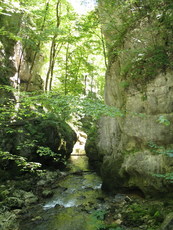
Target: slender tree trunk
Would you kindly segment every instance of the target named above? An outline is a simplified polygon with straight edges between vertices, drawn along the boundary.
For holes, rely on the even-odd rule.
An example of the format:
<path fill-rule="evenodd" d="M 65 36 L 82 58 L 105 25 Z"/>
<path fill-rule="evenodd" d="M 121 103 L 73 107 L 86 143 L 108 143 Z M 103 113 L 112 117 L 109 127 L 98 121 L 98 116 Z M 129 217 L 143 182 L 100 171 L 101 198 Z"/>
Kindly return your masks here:
<path fill-rule="evenodd" d="M 54 39 L 53 38 L 51 45 L 50 52 L 49 61 L 49 65 L 46 77 L 45 86 L 45 90 L 46 92 L 48 88 L 48 84 L 51 71 L 52 65 L 52 56 L 54 43 Z"/>
<path fill-rule="evenodd" d="M 94 34 L 101 40 L 102 44 L 103 53 L 104 57 L 105 66 L 107 69 L 108 65 L 107 58 L 106 48 L 104 36 L 102 30 L 102 28 L 100 28 L 100 34 L 97 33 L 93 31 Z M 118 31 L 119 33 L 121 32 L 119 31 Z"/>
<path fill-rule="evenodd" d="M 50 92 L 52 88 L 53 74 L 54 76 L 54 69 L 55 61 L 57 56 L 61 50 L 62 47 L 64 43 L 61 43 L 59 48 L 58 51 L 56 47 L 55 50 L 55 51 L 53 55 L 51 68 L 50 75 L 49 90 Z M 58 46 L 59 45 L 55 46 L 58 47 Z"/>
<path fill-rule="evenodd" d="M 17 89 L 21 88 L 20 87 L 19 78 L 20 80 L 20 72 L 22 61 L 23 56 L 25 47 L 26 46 L 22 47 L 20 56 L 19 63 L 17 69 Z"/>
<path fill-rule="evenodd" d="M 67 93 L 67 88 L 68 74 L 68 66 L 69 52 L 69 41 L 67 44 L 66 50 L 66 54 L 65 67 L 65 71 L 64 86 L 64 94 L 67 95 L 68 91 Z"/>
<path fill-rule="evenodd" d="M 105 40 L 103 34 L 101 29 L 101 39 L 103 50 L 104 60 L 106 69 L 108 67 L 107 58 L 106 48 L 105 44 Z"/>
<path fill-rule="evenodd" d="M 75 81 L 74 85 L 76 86 L 78 79 L 78 75 L 81 64 L 81 60 L 79 60 L 79 61 L 76 73 L 75 74 Z"/>
<path fill-rule="evenodd" d="M 33 67 L 34 67 L 36 58 L 40 48 L 41 42 L 40 40 L 37 44 L 37 47 L 36 45 L 37 50 L 35 51 L 34 55 L 30 68 L 30 74 L 26 87 L 26 91 L 28 91 L 29 85 L 30 84 L 32 79 L 32 75 Z M 45 13 L 43 21 L 40 32 L 43 32 L 45 25 L 47 14 L 49 8 L 49 4 L 50 0 L 49 0 L 46 2 Z"/>
<path fill-rule="evenodd" d="M 56 39 L 58 35 L 57 31 L 56 31 L 54 36 L 53 37 L 51 45 L 50 54 L 49 65 L 46 78 L 45 87 L 45 91 L 48 91 L 48 84 L 49 86 L 49 90 L 51 90 L 53 77 L 53 73 L 55 62 L 56 53 L 57 53 Z M 56 28 L 58 29 L 60 25 L 60 6 L 61 0 L 59 0 L 57 1 L 56 10 Z M 49 81 L 50 79 L 50 83 Z M 60 53 L 60 50 L 59 51 Z"/>
<path fill-rule="evenodd" d="M 85 75 L 84 78 L 84 84 L 85 86 L 84 91 L 84 95 L 88 94 L 87 93 L 87 75 Z"/>
<path fill-rule="evenodd" d="M 91 93 L 93 93 L 93 88 L 94 76 L 92 72 L 91 79 L 91 89 L 90 87 Z"/>

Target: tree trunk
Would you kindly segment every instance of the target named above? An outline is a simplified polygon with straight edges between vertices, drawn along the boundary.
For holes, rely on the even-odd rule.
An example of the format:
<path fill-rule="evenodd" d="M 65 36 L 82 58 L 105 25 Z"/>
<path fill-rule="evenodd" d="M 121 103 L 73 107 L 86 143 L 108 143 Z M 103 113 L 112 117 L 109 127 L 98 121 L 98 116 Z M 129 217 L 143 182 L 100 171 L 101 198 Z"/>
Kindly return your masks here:
<path fill-rule="evenodd" d="M 46 78 L 45 87 L 45 91 L 48 91 L 48 84 L 49 86 L 49 90 L 51 90 L 52 85 L 53 73 L 55 61 L 56 51 L 57 53 L 56 39 L 58 35 L 57 31 L 56 31 L 54 36 L 53 37 L 51 45 L 50 54 L 49 65 Z M 56 20 L 57 20 L 56 24 L 56 28 L 58 29 L 60 25 L 60 6 L 61 0 L 59 0 L 57 1 L 56 10 Z M 50 83 L 49 81 L 50 78 Z M 51 79 L 50 77 L 51 75 Z"/>
<path fill-rule="evenodd" d="M 50 92 L 52 88 L 53 75 L 54 73 L 54 67 L 56 58 L 60 51 L 64 43 L 61 43 L 59 48 L 57 51 L 58 45 L 56 46 L 55 51 L 53 54 L 52 61 L 51 69 L 50 74 L 49 90 Z"/>
<path fill-rule="evenodd" d="M 65 68 L 65 72 L 64 85 L 64 93 L 66 96 L 68 92 L 67 91 L 67 87 L 68 73 L 68 66 L 69 52 L 69 42 L 67 43 L 66 52 L 66 57 L 65 66 L 66 64 Z"/>
<path fill-rule="evenodd" d="M 37 50 L 35 51 L 33 59 L 31 65 L 30 70 L 30 74 L 26 87 L 26 91 L 28 91 L 29 85 L 31 83 L 32 77 L 32 72 L 35 62 L 39 49 L 40 49 L 41 41 L 39 41 L 37 45 Z M 51 0 L 48 0 L 46 4 L 45 11 L 44 19 L 43 20 L 43 24 L 42 24 L 40 32 L 43 32 L 45 25 L 47 14 L 49 7 L 49 1 Z"/>
<path fill-rule="evenodd" d="M 107 58 L 106 48 L 105 44 L 105 40 L 101 29 L 101 40 L 103 49 L 103 53 L 105 65 L 106 69 L 108 67 Z"/>

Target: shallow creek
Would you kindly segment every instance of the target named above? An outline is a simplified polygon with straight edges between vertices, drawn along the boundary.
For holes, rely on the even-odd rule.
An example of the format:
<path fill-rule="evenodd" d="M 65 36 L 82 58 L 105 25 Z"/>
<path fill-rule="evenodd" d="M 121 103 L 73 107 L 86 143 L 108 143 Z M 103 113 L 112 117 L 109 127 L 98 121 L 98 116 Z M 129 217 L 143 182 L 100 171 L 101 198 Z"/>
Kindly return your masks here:
<path fill-rule="evenodd" d="M 85 154 L 84 149 L 79 142 L 78 142 L 67 165 L 67 169 L 63 172 L 61 172 L 61 177 L 51 186 L 50 190 L 52 190 L 54 195 L 50 198 L 45 199 L 42 203 L 33 206 L 22 213 L 18 230 L 128 230 L 156 230 L 163 220 L 159 210 L 162 210 L 163 204 L 157 201 L 151 201 L 149 202 L 140 197 L 136 197 L 136 194 L 119 194 L 109 195 L 104 193 L 101 188 L 101 179 L 88 167 L 88 160 Z"/>
<path fill-rule="evenodd" d="M 102 225 L 101 216 L 98 221 L 97 215 L 103 216 L 107 205 L 105 201 L 105 196 L 101 189 L 101 180 L 88 166 L 88 160 L 84 153 L 84 151 L 80 149 L 80 152 L 75 150 L 69 161 L 68 167 L 67 171 L 63 172 L 64 175 L 60 181 L 59 181 L 57 187 L 55 184 L 54 192 L 54 196 L 48 199 L 46 199 L 44 203 L 34 207 L 25 214 L 21 222 L 20 227 L 21 230 L 25 229 L 26 230 L 95 230 Z"/>
<path fill-rule="evenodd" d="M 168 203 L 166 209 L 163 201 L 152 200 L 146 200 L 134 191 L 127 194 L 117 194 L 117 193 L 110 195 L 104 193 L 101 188 L 102 181 L 96 173 L 89 168 L 88 160 L 85 154 L 84 147 L 86 138 L 82 133 L 81 136 L 79 134 L 78 142 L 75 144 L 74 149 L 65 171 L 61 172 L 61 176 L 54 180 L 48 190 L 55 194 L 50 198 L 44 199 L 42 203 L 36 204 L 23 210 L 19 218 L 19 227 L 15 230 L 143 230 L 158 230 L 164 220 L 164 216 L 172 211 L 172 206 L 170 202 Z"/>
<path fill-rule="evenodd" d="M 102 202 L 104 195 L 101 190 L 101 181 L 99 177 L 93 172 L 82 172 L 84 171 L 88 171 L 87 162 L 86 156 L 81 156 L 77 157 L 73 156 L 75 157 L 71 157 L 71 164 L 70 162 L 71 169 L 68 173 L 68 175 L 63 177 L 65 178 L 59 182 L 59 186 L 54 190 L 54 195 L 51 199 L 47 199 L 46 202 L 35 209 L 32 210 L 32 216 L 31 214 L 25 219 L 24 223 L 21 223 L 21 229 L 30 230 L 50 230 L 54 229 L 59 230 L 73 230 L 92 229 L 90 226 L 86 227 L 87 223 L 89 225 L 90 219 L 89 215 L 95 210 L 101 210 L 106 206 Z"/>

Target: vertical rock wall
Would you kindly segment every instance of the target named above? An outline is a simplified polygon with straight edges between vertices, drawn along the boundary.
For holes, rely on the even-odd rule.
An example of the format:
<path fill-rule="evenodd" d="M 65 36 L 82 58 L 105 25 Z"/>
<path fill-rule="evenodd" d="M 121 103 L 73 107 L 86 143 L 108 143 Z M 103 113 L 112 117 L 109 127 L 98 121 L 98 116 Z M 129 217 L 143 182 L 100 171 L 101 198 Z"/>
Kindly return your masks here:
<path fill-rule="evenodd" d="M 137 0 L 135 4 L 127 3 L 127 5 L 120 0 L 117 4 L 113 1 L 108 2 L 100 0 L 99 11 L 103 30 L 107 42 L 107 46 L 109 54 L 109 64 L 106 75 L 105 98 L 105 102 L 109 105 L 116 106 L 124 112 L 124 117 L 114 117 L 116 118 L 105 117 L 101 118 L 99 125 L 98 134 L 96 142 L 98 158 L 102 159 L 100 170 L 103 180 L 103 187 L 108 190 L 127 188 L 138 188 L 147 194 L 164 193 L 171 193 L 172 189 L 172 181 L 169 175 L 173 172 L 173 159 L 172 154 L 173 142 L 173 72 L 171 64 L 173 53 L 171 38 L 172 30 L 169 26 L 170 21 L 168 21 L 172 16 L 170 12 L 171 5 L 168 3 L 162 4 L 162 1 L 150 1 L 142 2 Z M 163 176 L 168 175 L 168 180 Z"/>
<path fill-rule="evenodd" d="M 13 85 L 16 89 L 19 85 L 21 90 L 30 91 L 39 90 L 43 90 L 43 81 L 40 75 L 42 65 L 43 57 L 38 53 L 34 61 L 35 50 L 30 49 L 30 50 L 23 46 L 21 42 L 17 41 L 17 37 L 20 32 L 23 18 L 23 13 L 18 10 L 15 12 L 10 12 L 10 14 L 4 11 L 0 16 L 0 25 L 2 29 L 3 27 L 0 37 L 0 61 L 1 65 L 0 70 L 0 83 L 3 85 Z M 4 91 L 1 93 L 4 94 Z"/>

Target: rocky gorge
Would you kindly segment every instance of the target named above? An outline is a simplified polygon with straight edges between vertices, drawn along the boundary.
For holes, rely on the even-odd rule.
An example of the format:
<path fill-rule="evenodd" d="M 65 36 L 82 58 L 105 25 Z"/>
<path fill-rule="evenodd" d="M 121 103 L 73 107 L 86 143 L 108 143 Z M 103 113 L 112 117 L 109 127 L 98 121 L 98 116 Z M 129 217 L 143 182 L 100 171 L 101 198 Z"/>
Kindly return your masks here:
<path fill-rule="evenodd" d="M 0 85 L 0 217 L 0 230 L 97 230 L 173 230 L 173 204 L 172 200 L 173 190 L 173 114 L 173 68 L 172 63 L 173 59 L 172 28 L 173 17 L 172 12 L 173 6 L 170 0 L 125 1 L 117 0 L 98 0 L 98 7 L 93 15 L 89 15 L 89 19 L 98 18 L 102 33 L 101 42 L 94 42 L 103 45 L 106 70 L 104 97 L 105 104 L 120 111 L 109 116 L 104 115 L 104 110 L 108 108 L 97 104 L 97 96 L 93 91 L 94 85 L 90 85 L 92 97 L 87 96 L 94 101 L 94 105 L 86 101 L 82 114 L 75 109 L 83 106 L 81 102 L 75 100 L 77 94 L 83 92 L 81 98 L 86 96 L 86 84 L 91 73 L 91 83 L 98 74 L 91 64 L 91 60 L 85 59 L 90 53 L 83 54 L 83 49 L 76 50 L 81 55 L 78 61 L 73 42 L 77 45 L 78 36 L 63 38 L 66 27 L 59 29 L 59 21 L 58 7 L 61 1 L 57 1 L 57 7 L 47 2 L 43 11 L 34 11 L 34 1 L 30 3 L 32 14 L 28 14 L 24 3 L 21 8 L 9 6 L 8 1 L 3 0 L 2 7 L 0 2 Z M 47 74 L 53 76 L 55 57 L 58 64 L 55 69 L 58 80 L 63 76 L 63 86 L 57 89 L 45 91 L 44 87 L 46 75 L 45 69 L 50 64 Z M 79 29 L 78 33 L 84 38 L 84 31 L 89 30 L 92 25 L 87 22 L 83 30 L 78 20 L 75 25 Z M 53 15 L 57 22 L 56 27 L 44 29 L 45 21 L 49 24 Z M 61 57 L 53 48 L 66 48 Z M 101 111 L 102 116 L 96 119 L 93 115 L 97 114 L 97 110 Z M 60 76 L 59 62 L 65 68 Z M 47 15 L 53 8 L 57 10 L 56 14 Z M 87 39 L 92 38 L 90 33 L 85 42 L 86 47 L 90 47 Z M 50 45 L 52 52 L 48 59 L 47 50 Z M 73 130 L 76 125 L 80 129 L 80 133 Z M 61 4 L 70 12 L 69 5 L 65 5 Z M 78 88 L 73 88 L 79 79 Z M 67 120 L 74 122 L 73 127 Z M 80 64 L 84 70 L 80 73 Z M 74 15 L 67 16 L 73 20 Z M 53 62 L 46 60 L 53 58 Z M 75 60 L 79 62 L 72 65 Z M 97 48 L 93 44 L 93 50 Z"/>
<path fill-rule="evenodd" d="M 96 129 L 95 142 L 88 140 L 88 156 L 97 168 L 103 179 L 103 187 L 108 191 L 123 189 L 139 189 L 144 195 L 155 195 L 164 194 L 167 196 L 172 195 L 172 171 L 173 167 L 172 146 L 173 129 L 172 122 L 172 104 L 173 100 L 172 81 L 172 66 L 167 63 L 168 59 L 171 64 L 172 56 L 171 54 L 172 46 L 170 34 L 173 32 L 168 25 L 170 21 L 163 21 L 169 18 L 168 7 L 169 3 L 160 4 L 156 12 L 155 10 L 158 6 L 156 2 L 152 6 L 150 1 L 132 6 L 130 4 L 126 7 L 120 3 L 108 2 L 101 0 L 99 2 L 99 12 L 102 24 L 102 28 L 107 44 L 109 59 L 108 69 L 106 74 L 105 97 L 105 101 L 108 105 L 117 107 L 123 112 L 123 116 L 111 117 L 102 117 L 99 121 Z M 165 6 L 165 18 L 163 18 L 163 9 Z M 93 150 L 94 154 L 90 152 Z M 95 150 L 92 149 L 96 146 Z"/>
<path fill-rule="evenodd" d="M 119 193 L 106 193 L 101 190 L 101 178 L 97 176 L 95 172 L 89 167 L 87 158 L 82 150 L 77 148 L 73 152 L 68 164 L 67 168 L 62 171 L 48 172 L 34 178 L 24 177 L 21 183 L 21 178 L 17 181 L 8 181 L 8 184 L 0 185 L 1 193 L 4 197 L 3 206 L 1 202 L 0 229 L 5 230 L 21 230 L 25 229 L 46 230 L 51 229 L 76 230 L 80 229 L 89 230 L 101 229 L 130 230 L 148 229 L 157 230 L 168 230 L 172 228 L 172 202 L 168 199 L 145 199 L 135 192 Z"/>

